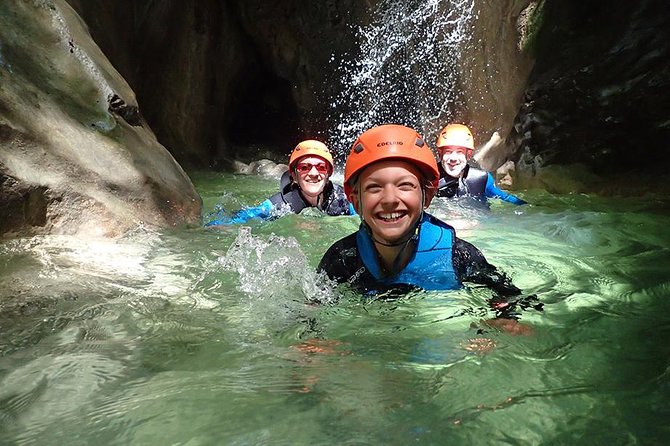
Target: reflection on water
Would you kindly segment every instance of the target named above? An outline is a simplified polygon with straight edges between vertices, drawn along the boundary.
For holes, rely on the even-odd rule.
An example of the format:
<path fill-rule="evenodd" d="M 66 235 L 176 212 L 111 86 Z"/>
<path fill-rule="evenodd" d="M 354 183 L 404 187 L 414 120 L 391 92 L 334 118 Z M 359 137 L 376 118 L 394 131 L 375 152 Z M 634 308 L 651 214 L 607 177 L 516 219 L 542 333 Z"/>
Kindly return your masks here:
<path fill-rule="evenodd" d="M 76 240 L 66 237 L 40 237 L 4 242 L 0 247 L 0 444 L 411 444 L 469 444 L 509 442 L 523 444 L 586 444 L 596 438 L 616 444 L 657 444 L 667 439 L 670 351 L 670 296 L 667 201 L 539 195 L 523 195 L 535 205 L 520 208 L 492 201 L 490 211 L 466 203 L 436 200 L 431 212 L 459 227 L 459 235 L 480 247 L 490 261 L 509 273 L 525 293 L 536 293 L 545 304 L 544 312 L 527 311 L 521 319 L 534 329 L 531 336 L 511 336 L 481 324 L 489 291 L 479 288 L 409 295 L 396 301 L 367 301 L 333 289 L 312 270 L 328 245 L 358 228 L 356 217 L 325 217 L 317 213 L 287 216 L 273 222 L 156 234 L 141 228 L 123 240 Z M 206 174 L 194 177 L 205 199 L 205 209 L 213 209 L 223 188 L 246 205 L 264 199 L 276 187 L 274 181 Z"/>

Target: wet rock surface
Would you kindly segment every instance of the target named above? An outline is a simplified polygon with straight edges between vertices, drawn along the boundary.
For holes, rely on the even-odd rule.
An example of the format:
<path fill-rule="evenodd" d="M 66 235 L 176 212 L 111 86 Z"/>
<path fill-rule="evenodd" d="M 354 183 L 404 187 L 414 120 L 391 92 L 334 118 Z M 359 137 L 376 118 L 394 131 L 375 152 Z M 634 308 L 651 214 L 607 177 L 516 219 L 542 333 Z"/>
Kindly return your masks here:
<path fill-rule="evenodd" d="M 175 158 L 187 166 L 222 168 L 273 176 L 284 167 L 258 163 L 241 164 L 230 161 L 256 159 L 248 148 L 260 146 L 282 157 L 301 139 L 323 136 L 333 121 L 327 106 L 337 87 L 330 59 L 337 57 L 358 61 L 354 28 L 366 25 L 379 2 L 331 1 L 309 4 L 296 0 L 278 2 L 201 0 L 197 2 L 161 1 L 7 0 L 0 7 L 0 234 L 61 233 L 117 235 L 140 223 L 159 227 L 200 222 L 200 198 Z M 558 193 L 601 191 L 620 193 L 662 182 L 669 164 L 670 126 L 670 14 L 664 1 L 644 0 L 613 5 L 602 2 L 512 0 L 477 4 L 477 13 L 458 82 L 459 96 L 452 114 L 472 127 L 478 146 L 498 131 L 499 138 L 475 156 L 482 168 L 497 172 L 501 187 L 539 187 Z M 431 116 L 437 127 L 447 117 Z M 441 2 L 445 9 L 458 2 Z"/>
<path fill-rule="evenodd" d="M 341 124 L 337 117 L 352 110 L 332 109 L 332 102 L 342 89 L 340 68 L 358 65 L 366 54 L 360 54 L 365 33 L 357 36 L 357 30 L 381 18 L 377 8 L 410 8 L 405 4 L 383 1 L 331 0 L 311 3 L 298 0 L 271 2 L 256 0 L 233 1 L 203 0 L 196 2 L 162 1 L 129 1 L 117 2 L 69 0 L 88 25 L 94 38 L 137 93 L 143 114 L 158 138 L 184 166 L 230 169 L 230 160 L 248 158 L 247 147 L 258 145 L 269 147 L 283 155 L 298 141 L 308 138 L 326 139 L 330 130 Z M 471 125 L 479 143 L 483 143 L 496 129 L 506 136 L 518 108 L 532 60 L 523 49 L 519 18 L 533 1 L 527 0 L 506 0 L 497 2 L 476 4 L 475 20 L 469 28 L 472 35 L 462 58 L 453 117 Z M 451 54 L 437 52 L 410 56 L 452 69 Z M 432 13 L 445 15 L 469 2 L 440 0 Z M 435 115 L 437 110 L 426 110 L 426 128 L 440 129 L 450 117 Z M 490 159 L 499 166 L 509 158 L 513 148 L 502 145 Z M 325 141 L 332 145 L 348 146 L 355 138 L 351 135 L 352 141 Z M 413 50 L 411 46 L 397 55 L 402 58 Z M 391 43 L 382 39 L 385 47 Z"/>
<path fill-rule="evenodd" d="M 0 3 L 0 148 L 0 233 L 4 237 L 46 233 L 103 236 L 119 236 L 140 225 L 161 228 L 200 222 L 201 200 L 188 177 L 143 121 L 134 93 L 91 39 L 82 21 L 65 1 L 30 1 L 8 0 Z"/>
<path fill-rule="evenodd" d="M 558 182 L 562 176 L 571 177 L 567 182 L 578 181 L 577 190 L 600 190 L 603 186 L 591 176 L 607 177 L 610 185 L 619 178 L 621 192 L 647 182 L 651 189 L 670 164 L 670 78 L 670 17 L 666 2 L 649 0 L 611 4 L 607 2 L 583 2 L 571 1 L 545 2 L 541 28 L 534 43 L 537 57 L 513 131 L 508 141 L 517 148 L 516 156 L 520 157 L 523 174 L 531 180 L 550 165 Z M 548 181 L 542 181 L 539 186 L 545 187 Z"/>

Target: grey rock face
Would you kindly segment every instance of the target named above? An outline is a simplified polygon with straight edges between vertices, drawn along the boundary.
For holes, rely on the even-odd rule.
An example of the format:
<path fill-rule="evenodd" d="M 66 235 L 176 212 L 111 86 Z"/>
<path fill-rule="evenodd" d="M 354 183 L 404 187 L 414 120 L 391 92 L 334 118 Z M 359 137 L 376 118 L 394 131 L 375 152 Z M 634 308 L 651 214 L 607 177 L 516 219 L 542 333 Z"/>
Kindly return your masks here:
<path fill-rule="evenodd" d="M 91 39 L 84 24 L 65 1 L 57 0 L 31 1 L 7 0 L 0 3 L 0 232 L 4 236 L 44 233 L 118 236 L 140 224 L 159 228 L 200 222 L 201 200 L 188 177 L 174 159 L 157 140 L 142 118 L 134 93 Z"/>
<path fill-rule="evenodd" d="M 608 179 L 625 178 L 629 189 L 634 183 L 650 185 L 658 173 L 665 174 L 670 160 L 667 148 L 670 143 L 670 19 L 667 2 L 652 0 L 614 3 L 568 0 L 560 2 L 545 2 L 542 26 L 535 39 L 536 62 L 510 139 L 523 159 L 521 165 L 531 167 L 524 174 L 536 173 L 546 166 L 563 166 L 563 171 L 570 173 L 564 166 L 571 166 L 581 182 L 585 180 L 584 170 Z"/>

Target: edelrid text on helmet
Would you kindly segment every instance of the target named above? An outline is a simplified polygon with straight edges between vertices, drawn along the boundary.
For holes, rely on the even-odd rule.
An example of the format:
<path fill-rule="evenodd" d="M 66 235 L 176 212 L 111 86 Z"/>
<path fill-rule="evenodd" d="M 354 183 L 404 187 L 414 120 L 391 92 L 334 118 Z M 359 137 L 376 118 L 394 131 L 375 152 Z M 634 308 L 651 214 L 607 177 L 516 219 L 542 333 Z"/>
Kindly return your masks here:
<path fill-rule="evenodd" d="M 324 159 L 329 164 L 331 174 L 333 170 L 333 157 L 327 146 L 322 142 L 315 140 L 306 140 L 299 143 L 293 150 L 289 159 L 289 170 L 293 170 L 299 159 L 308 156 L 317 156 Z"/>
<path fill-rule="evenodd" d="M 353 193 L 352 180 L 366 167 L 376 162 L 389 159 L 398 159 L 415 165 L 422 173 L 425 178 L 430 184 L 429 189 L 436 190 L 439 179 L 439 174 L 436 161 L 432 151 L 421 136 L 411 128 L 395 124 L 388 124 L 372 128 L 361 134 L 353 144 L 345 165 L 344 186 L 347 197 Z M 429 190 L 426 194 L 428 203 L 433 195 Z"/>

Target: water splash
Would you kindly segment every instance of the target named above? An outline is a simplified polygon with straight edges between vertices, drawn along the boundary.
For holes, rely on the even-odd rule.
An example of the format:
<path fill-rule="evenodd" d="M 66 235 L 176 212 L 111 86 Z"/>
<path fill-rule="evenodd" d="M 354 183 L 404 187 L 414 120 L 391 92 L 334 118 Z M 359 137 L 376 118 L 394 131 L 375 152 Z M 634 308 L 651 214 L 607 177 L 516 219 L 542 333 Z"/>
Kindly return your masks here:
<path fill-rule="evenodd" d="M 370 127 L 385 123 L 399 123 L 413 127 L 425 135 L 436 132 L 442 123 L 453 119 L 453 108 L 462 101 L 457 92 L 457 68 L 462 57 L 461 50 L 471 37 L 469 30 L 475 16 L 473 0 L 382 0 L 372 15 L 371 24 L 358 28 L 356 35 L 360 43 L 360 53 L 352 63 L 350 55 L 344 55 L 347 60 L 331 61 L 337 64 L 343 86 L 342 91 L 331 103 L 337 126 L 331 130 L 329 140 L 334 141 L 335 151 L 345 153 L 349 146 L 358 135 Z"/>
<path fill-rule="evenodd" d="M 290 338 L 297 324 L 300 320 L 300 331 L 311 328 L 314 313 L 318 307 L 310 304 L 334 302 L 335 298 L 334 287 L 328 279 L 317 273 L 309 263 L 298 242 L 293 237 L 283 237 L 272 234 L 268 237 L 253 236 L 249 227 L 241 226 L 237 237 L 224 256 L 220 257 L 219 261 L 223 270 L 237 273 L 237 291 L 243 293 L 236 298 L 226 299 L 226 326 L 235 328 L 227 336 L 238 345 L 258 345 L 263 344 L 268 347 L 276 333 L 287 333 Z"/>
<path fill-rule="evenodd" d="M 250 227 L 242 226 L 237 237 L 224 256 L 219 259 L 224 269 L 237 272 L 239 276 L 239 289 L 258 300 L 270 300 L 296 294 L 304 299 L 299 302 L 329 302 L 334 300 L 334 293 L 327 280 L 316 273 L 298 244 L 297 240 L 291 237 L 283 237 L 272 234 L 267 240 L 252 235 Z"/>
<path fill-rule="evenodd" d="M 204 220 L 207 226 L 216 226 L 240 223 L 245 223 L 250 220 L 262 220 L 257 216 L 249 217 L 245 212 L 256 207 L 244 206 L 241 200 L 229 193 L 225 193 L 222 197 L 222 202 L 216 204 L 213 211 L 205 215 Z M 292 207 L 287 203 L 283 203 L 273 207 L 270 212 L 265 218 L 270 220 L 280 218 L 284 216 L 294 214 Z M 240 209 L 236 211 L 232 211 L 229 209 Z M 238 203 L 232 205 L 228 203 Z"/>

